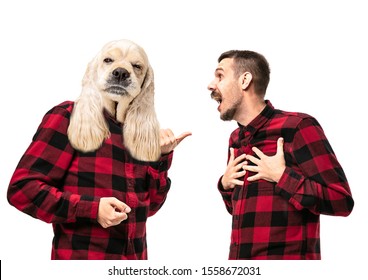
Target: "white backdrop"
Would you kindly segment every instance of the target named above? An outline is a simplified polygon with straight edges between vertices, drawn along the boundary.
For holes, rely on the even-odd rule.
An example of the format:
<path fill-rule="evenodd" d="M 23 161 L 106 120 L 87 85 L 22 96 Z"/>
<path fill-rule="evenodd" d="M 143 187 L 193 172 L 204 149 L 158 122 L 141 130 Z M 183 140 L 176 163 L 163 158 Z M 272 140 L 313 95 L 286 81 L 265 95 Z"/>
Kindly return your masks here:
<path fill-rule="evenodd" d="M 368 24 L 364 1 L 260 1 L 216 1 L 111 0 L 97 1 L 68 1 L 14 0 L 0 3 L 1 42 L 0 47 L 1 106 L 0 185 L 0 258 L 2 262 L 2 279 L 18 279 L 29 276 L 40 279 L 60 279 L 82 277 L 93 279 L 108 279 L 107 270 L 113 266 L 153 267 L 190 268 L 199 272 L 187 279 L 212 278 L 200 275 L 201 266 L 258 265 L 263 273 L 257 279 L 308 279 L 322 275 L 340 279 L 348 277 L 366 262 L 367 241 L 363 228 L 367 228 L 367 208 L 366 157 L 366 120 L 365 105 L 367 90 L 367 51 L 366 28 Z M 50 262 L 52 232 L 51 226 L 21 213 L 9 205 L 6 199 L 7 186 L 18 161 L 28 146 L 44 114 L 53 106 L 67 100 L 74 100 L 80 93 L 80 84 L 87 64 L 106 42 L 122 38 L 133 40 L 145 48 L 155 72 L 156 96 L 156 109 L 162 127 L 171 129 L 177 134 L 188 130 L 194 133 L 177 147 L 169 174 L 172 180 L 172 188 L 162 209 L 147 222 L 149 262 Z M 211 100 L 206 86 L 212 79 L 218 56 L 229 49 L 249 49 L 263 53 L 271 65 L 271 80 L 267 95 L 275 107 L 285 110 L 309 113 L 319 120 L 347 175 L 356 204 L 352 214 L 346 218 L 321 216 L 321 243 L 323 260 L 319 262 L 227 262 L 230 238 L 231 220 L 216 189 L 217 181 L 226 166 L 228 135 L 237 125 L 233 122 L 222 122 L 216 109 L 218 104 Z"/>

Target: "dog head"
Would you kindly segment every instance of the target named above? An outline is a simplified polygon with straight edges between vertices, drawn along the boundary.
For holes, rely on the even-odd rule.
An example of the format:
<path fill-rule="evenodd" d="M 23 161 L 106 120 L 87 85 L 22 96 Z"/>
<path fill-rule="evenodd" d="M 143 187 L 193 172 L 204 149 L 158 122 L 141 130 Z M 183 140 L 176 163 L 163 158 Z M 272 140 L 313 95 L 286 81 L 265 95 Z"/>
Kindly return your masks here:
<path fill-rule="evenodd" d="M 141 92 L 145 79 L 151 80 L 149 69 L 150 67 L 147 56 L 143 49 L 132 41 L 125 40 L 111 42 L 105 45 L 100 52 L 89 65 L 84 79 L 84 83 L 94 82 L 99 90 L 107 100 L 119 102 L 125 99 L 130 101 L 136 97 Z"/>
<path fill-rule="evenodd" d="M 93 151 L 99 148 L 104 140 L 109 137 L 109 129 L 103 114 L 104 108 L 123 125 L 123 134 L 124 144 L 135 159 L 147 161 L 156 161 L 160 156 L 159 133 L 159 127 L 154 108 L 154 88 L 153 71 L 150 65 L 146 54 L 142 47 L 129 40 L 108 42 L 89 64 L 82 82 L 82 93 L 75 103 L 68 131 L 69 139 L 74 148 L 83 152 Z"/>

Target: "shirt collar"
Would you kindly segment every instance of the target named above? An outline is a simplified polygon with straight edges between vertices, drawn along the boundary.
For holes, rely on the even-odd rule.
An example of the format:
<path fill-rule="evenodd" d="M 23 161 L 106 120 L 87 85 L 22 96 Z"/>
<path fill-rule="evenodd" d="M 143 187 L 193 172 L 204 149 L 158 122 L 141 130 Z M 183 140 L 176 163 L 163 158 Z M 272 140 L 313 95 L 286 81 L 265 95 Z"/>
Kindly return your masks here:
<path fill-rule="evenodd" d="M 273 106 L 269 100 L 265 100 L 266 106 L 257 117 L 252 120 L 247 126 L 244 126 L 239 123 L 238 124 L 240 130 L 239 134 L 240 138 L 244 138 L 244 137 L 253 135 L 270 119 L 273 115 L 275 110 Z"/>
<path fill-rule="evenodd" d="M 107 123 L 112 123 L 116 125 L 117 126 L 122 127 L 122 123 L 121 123 L 112 115 L 110 113 L 105 107 L 103 110 L 103 112 L 105 119 L 109 122 Z"/>

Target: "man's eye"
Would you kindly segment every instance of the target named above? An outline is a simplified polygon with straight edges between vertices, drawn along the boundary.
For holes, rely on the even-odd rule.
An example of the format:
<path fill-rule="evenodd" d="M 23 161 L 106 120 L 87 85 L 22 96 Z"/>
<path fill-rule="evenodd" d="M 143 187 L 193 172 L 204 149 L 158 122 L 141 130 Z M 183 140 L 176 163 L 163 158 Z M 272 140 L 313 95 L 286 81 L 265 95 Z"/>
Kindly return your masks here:
<path fill-rule="evenodd" d="M 105 63 L 109 64 L 113 62 L 113 59 L 109 58 L 106 58 L 102 61 Z"/>

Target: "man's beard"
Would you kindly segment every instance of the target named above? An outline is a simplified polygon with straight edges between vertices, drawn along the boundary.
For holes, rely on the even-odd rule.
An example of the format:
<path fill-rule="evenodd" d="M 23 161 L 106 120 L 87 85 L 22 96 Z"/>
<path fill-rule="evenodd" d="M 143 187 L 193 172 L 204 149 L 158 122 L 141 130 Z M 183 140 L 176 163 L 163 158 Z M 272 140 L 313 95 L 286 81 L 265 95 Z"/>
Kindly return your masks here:
<path fill-rule="evenodd" d="M 224 113 L 220 115 L 221 120 L 226 121 L 230 121 L 234 119 L 234 115 L 235 115 L 241 102 L 239 99 L 231 108 L 227 109 Z"/>
<path fill-rule="evenodd" d="M 221 120 L 225 121 L 229 121 L 233 120 L 233 118 L 237 110 L 237 108 L 233 107 L 229 109 L 222 114 L 220 116 Z"/>

